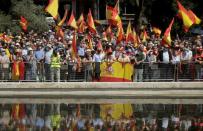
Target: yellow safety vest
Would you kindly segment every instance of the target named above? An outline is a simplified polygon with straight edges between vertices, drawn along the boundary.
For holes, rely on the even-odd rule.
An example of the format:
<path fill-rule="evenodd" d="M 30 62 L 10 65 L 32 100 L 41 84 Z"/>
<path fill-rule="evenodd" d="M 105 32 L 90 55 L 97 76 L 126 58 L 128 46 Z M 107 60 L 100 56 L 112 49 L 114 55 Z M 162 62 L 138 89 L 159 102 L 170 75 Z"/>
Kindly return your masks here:
<path fill-rule="evenodd" d="M 60 68 L 60 56 L 55 56 L 57 57 L 52 56 L 51 61 L 51 67 L 54 68 Z"/>

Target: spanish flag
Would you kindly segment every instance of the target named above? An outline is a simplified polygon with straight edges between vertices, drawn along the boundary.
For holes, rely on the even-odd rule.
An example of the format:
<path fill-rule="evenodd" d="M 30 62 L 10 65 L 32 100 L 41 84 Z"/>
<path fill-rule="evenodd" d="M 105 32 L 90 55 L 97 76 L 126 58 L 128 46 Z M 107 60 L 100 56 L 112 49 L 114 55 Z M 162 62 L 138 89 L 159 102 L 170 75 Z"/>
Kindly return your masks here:
<path fill-rule="evenodd" d="M 134 47 L 137 47 L 138 45 L 138 40 L 136 32 L 134 28 L 133 29 L 133 34 L 132 32 L 133 36 L 133 39 Z"/>
<path fill-rule="evenodd" d="M 84 16 L 82 12 L 81 14 L 78 20 L 77 19 L 77 24 L 80 25 L 80 23 L 84 22 Z"/>
<path fill-rule="evenodd" d="M 24 104 L 16 104 L 12 106 L 12 110 L 11 114 L 13 119 L 18 120 L 16 119 L 21 119 L 25 117 L 25 108 Z"/>
<path fill-rule="evenodd" d="M 92 15 L 91 11 L 89 8 L 88 18 L 87 16 L 87 21 L 88 27 L 91 32 L 95 34 L 97 33 L 96 29 Z"/>
<path fill-rule="evenodd" d="M 63 17 L 61 21 L 56 25 L 61 26 L 64 24 L 64 23 L 66 19 L 68 14 L 68 10 L 66 9 Z"/>
<path fill-rule="evenodd" d="M 141 34 L 141 36 L 140 36 L 142 40 L 142 42 L 146 42 L 147 40 L 148 38 L 149 40 L 149 37 L 145 29 Z"/>
<path fill-rule="evenodd" d="M 153 27 L 153 29 L 152 29 L 155 34 L 160 36 L 162 31 L 158 28 L 157 27 Z"/>
<path fill-rule="evenodd" d="M 86 29 L 86 24 L 83 20 L 79 25 L 78 28 L 78 33 L 84 33 Z"/>
<path fill-rule="evenodd" d="M 126 34 L 126 42 L 132 41 L 131 42 L 134 40 L 132 29 L 131 26 L 131 22 L 129 21 Z"/>
<path fill-rule="evenodd" d="M 189 12 L 185 9 L 181 3 L 177 0 L 178 7 L 179 9 L 179 14 L 178 12 L 179 17 L 183 20 L 184 28 L 185 32 L 188 32 L 189 28 L 194 24 L 194 22 L 190 16 Z"/>
<path fill-rule="evenodd" d="M 122 41 L 124 32 L 123 29 L 122 23 L 121 22 L 118 26 L 117 37 L 117 44 L 118 44 Z"/>
<path fill-rule="evenodd" d="M 201 22 L 201 20 L 196 16 L 192 10 L 189 10 L 188 12 L 190 16 L 194 23 L 195 24 L 200 24 Z"/>
<path fill-rule="evenodd" d="M 72 12 L 70 18 L 67 24 L 69 26 L 75 29 L 78 29 L 76 21 L 74 15 L 72 10 Z"/>
<path fill-rule="evenodd" d="M 64 33 L 61 27 L 59 26 L 57 26 L 55 27 L 56 31 L 56 35 L 59 37 L 64 38 Z"/>
<path fill-rule="evenodd" d="M 27 29 L 28 23 L 26 19 L 26 17 L 25 19 L 22 15 L 20 18 L 21 18 L 20 23 L 21 27 L 24 32 L 27 32 Z"/>
<path fill-rule="evenodd" d="M 108 20 L 109 24 L 117 26 L 117 24 L 121 22 L 120 16 L 118 14 L 118 10 L 117 9 L 110 6 L 106 6 L 106 19 Z"/>
<path fill-rule="evenodd" d="M 72 56 L 75 57 L 76 57 L 77 53 L 77 45 L 76 40 L 77 42 L 76 37 L 76 32 L 73 33 L 72 46 Z"/>
<path fill-rule="evenodd" d="M 119 14 L 120 13 L 119 0 L 117 0 L 116 4 L 114 8 L 118 13 Z"/>
<path fill-rule="evenodd" d="M 57 19 L 58 15 L 58 9 L 59 5 L 58 4 L 58 0 L 49 0 L 49 4 L 48 5 L 45 9 L 45 11 L 52 15 L 53 18 L 56 19 Z"/>
<path fill-rule="evenodd" d="M 171 42 L 172 42 L 171 38 L 171 34 L 170 34 L 172 26 L 174 22 L 174 18 L 173 18 L 169 26 L 166 30 L 163 37 L 162 41 L 162 45 L 163 44 L 167 46 L 171 46 Z"/>
<path fill-rule="evenodd" d="M 129 64 L 131 63 L 125 63 L 123 66 L 123 63 L 117 62 L 112 63 L 114 64 L 110 64 L 107 62 L 103 62 L 100 67 L 101 71 L 101 77 L 100 82 L 132 82 L 131 77 L 133 73 L 133 65 Z M 133 111 L 131 104 L 104 104 L 100 105 L 100 115 L 102 119 L 106 119 L 107 116 L 110 115 L 115 119 L 117 120 L 121 118 L 122 114 L 123 115 L 128 118 L 132 115 Z"/>

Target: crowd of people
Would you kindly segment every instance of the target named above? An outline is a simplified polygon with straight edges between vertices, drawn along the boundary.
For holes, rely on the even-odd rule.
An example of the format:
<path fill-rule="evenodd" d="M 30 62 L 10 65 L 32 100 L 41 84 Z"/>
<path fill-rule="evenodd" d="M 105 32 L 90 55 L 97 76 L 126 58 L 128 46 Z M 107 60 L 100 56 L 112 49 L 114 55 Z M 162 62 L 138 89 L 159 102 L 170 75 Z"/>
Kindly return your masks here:
<path fill-rule="evenodd" d="M 82 107 L 86 107 L 88 105 L 81 105 L 80 111 L 78 113 L 78 105 L 64 105 L 66 104 L 58 105 L 38 105 L 32 104 L 22 105 L 22 103 L 16 112 L 15 105 L 1 105 L 0 116 L 0 130 L 3 131 L 13 130 L 26 131 L 87 131 L 202 131 L 203 127 L 203 120 L 201 115 L 195 116 L 196 115 L 189 112 L 185 116 L 181 116 L 177 114 L 175 115 L 172 111 L 164 114 L 159 111 L 153 110 L 151 108 L 150 112 L 140 112 L 142 115 L 136 112 L 129 117 L 124 116 L 126 115 L 121 114 L 120 118 L 116 119 L 111 116 L 111 114 L 107 114 L 105 118 L 101 118 L 98 113 L 94 112 L 95 113 L 86 113 L 91 111 L 87 109 L 82 111 Z"/>
<path fill-rule="evenodd" d="M 179 77 L 185 79 L 202 79 L 202 73 L 201 73 L 203 57 L 202 39 L 202 35 L 195 35 L 188 38 L 178 39 L 180 38 L 175 38 L 171 45 L 162 44 L 162 40 L 159 35 L 149 31 L 147 36 L 149 37 L 146 41 L 142 40 L 135 46 L 133 42 L 128 42 L 124 39 L 118 43 L 115 31 L 112 28 L 112 32 L 109 36 L 103 29 L 97 35 L 93 35 L 90 33 L 77 33 L 77 53 L 73 53 L 72 48 L 74 30 L 66 29 L 64 33 L 64 38 L 57 36 L 55 31 L 50 30 L 41 34 L 38 34 L 33 31 L 16 35 L 14 35 L 10 32 L 1 34 L 0 39 L 0 48 L 1 80 L 12 80 L 43 81 L 54 81 L 69 80 L 73 77 L 75 80 L 77 75 L 84 76 L 85 81 L 92 81 L 100 79 L 100 62 L 107 62 L 112 63 L 116 61 L 123 63 L 131 63 L 134 67 L 134 73 L 131 80 L 135 82 L 144 81 L 145 78 L 150 80 L 155 79 L 167 79 L 171 78 L 175 80 Z"/>

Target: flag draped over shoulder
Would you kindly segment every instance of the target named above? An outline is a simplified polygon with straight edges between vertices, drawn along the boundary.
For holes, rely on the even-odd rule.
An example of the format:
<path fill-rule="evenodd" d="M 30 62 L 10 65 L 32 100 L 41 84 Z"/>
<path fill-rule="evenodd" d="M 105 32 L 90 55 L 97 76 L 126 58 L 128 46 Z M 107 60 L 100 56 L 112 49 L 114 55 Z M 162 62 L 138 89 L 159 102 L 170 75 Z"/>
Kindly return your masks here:
<path fill-rule="evenodd" d="M 28 23 L 26 19 L 26 17 L 25 19 L 22 15 L 20 18 L 20 23 L 22 30 L 26 32 L 27 31 Z"/>
<path fill-rule="evenodd" d="M 194 22 L 190 16 L 189 11 L 188 13 L 187 9 L 185 9 L 183 5 L 177 0 L 177 2 L 179 10 L 178 16 L 183 20 L 184 28 L 185 32 L 188 32 L 189 28 L 194 24 Z"/>
<path fill-rule="evenodd" d="M 49 0 L 49 4 L 48 5 L 45 9 L 45 11 L 49 13 L 51 15 L 53 15 L 51 16 L 55 19 L 57 19 L 58 15 L 58 9 L 59 7 L 58 0 Z"/>
<path fill-rule="evenodd" d="M 79 29 L 78 28 L 74 15 L 72 10 L 72 12 L 70 18 L 67 24 L 69 26 L 75 29 Z"/>
<path fill-rule="evenodd" d="M 95 34 L 97 33 L 96 28 L 94 22 L 94 20 L 92 16 L 91 10 L 89 8 L 88 16 L 87 17 L 87 21 L 88 27 L 91 32 Z"/>
<path fill-rule="evenodd" d="M 172 26 L 174 22 L 174 18 L 173 18 L 169 26 L 166 30 L 163 37 L 162 42 L 162 44 L 169 46 L 171 46 L 171 42 L 172 42 L 171 38 L 171 34 L 170 34 Z"/>

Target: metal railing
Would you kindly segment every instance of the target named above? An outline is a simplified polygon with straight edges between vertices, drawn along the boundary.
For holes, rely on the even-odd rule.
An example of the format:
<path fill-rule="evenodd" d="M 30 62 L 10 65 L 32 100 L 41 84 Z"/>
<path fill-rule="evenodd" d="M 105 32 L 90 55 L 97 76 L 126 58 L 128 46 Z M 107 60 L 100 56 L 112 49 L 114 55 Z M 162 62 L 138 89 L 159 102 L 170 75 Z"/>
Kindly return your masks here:
<path fill-rule="evenodd" d="M 61 82 L 91 82 L 95 80 L 97 76 L 96 72 L 100 71 L 96 65 L 100 64 L 102 63 L 93 63 L 88 65 L 84 63 L 79 64 L 70 62 L 67 64 L 61 64 L 61 65 L 58 72 L 52 69 L 50 64 L 42 63 L 25 63 L 22 65 L 18 64 L 16 69 L 15 70 L 14 63 L 8 63 L 8 66 L 5 66 L 5 64 L 0 64 L 0 81 L 3 82 L 52 82 L 56 81 Z M 201 64 L 195 63 L 180 63 L 176 64 L 168 63 L 152 63 L 144 62 L 143 64 L 142 62 L 142 67 L 143 71 L 140 73 L 134 64 L 131 65 L 134 67 L 134 71 L 132 77 L 132 81 L 135 82 L 139 81 L 144 82 L 155 82 L 172 81 L 176 82 L 177 81 L 202 81 L 203 79 L 203 67 Z M 137 80 L 134 79 L 136 72 L 140 74 L 137 76 L 142 77 L 141 80 L 137 78 Z"/>

